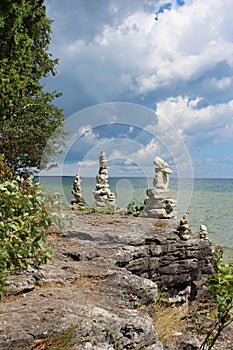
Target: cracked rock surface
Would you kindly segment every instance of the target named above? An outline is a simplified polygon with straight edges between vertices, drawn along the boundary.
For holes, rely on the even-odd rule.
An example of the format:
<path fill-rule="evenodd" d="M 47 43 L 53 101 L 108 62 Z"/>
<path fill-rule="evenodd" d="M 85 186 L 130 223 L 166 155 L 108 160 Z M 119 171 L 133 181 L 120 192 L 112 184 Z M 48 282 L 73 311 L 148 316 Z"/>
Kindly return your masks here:
<path fill-rule="evenodd" d="M 8 285 L 7 294 L 0 304 L 0 349 L 8 350 L 25 349 L 35 341 L 62 332 L 71 326 L 75 328 L 75 340 L 74 349 L 117 349 L 130 349 L 163 350 L 163 346 L 158 340 L 151 318 L 144 312 L 140 311 L 139 306 L 152 303 L 157 299 L 157 287 L 165 284 L 173 288 L 187 287 L 189 283 L 209 273 L 211 269 L 208 260 L 211 256 L 211 248 L 209 240 L 200 240 L 195 234 L 189 241 L 182 241 L 175 231 L 177 222 L 172 221 L 162 227 L 152 219 L 131 217 L 118 214 L 110 215 L 77 213 L 72 227 L 68 227 L 64 235 L 50 235 L 50 243 L 53 248 L 55 261 L 16 276 L 11 276 Z"/>

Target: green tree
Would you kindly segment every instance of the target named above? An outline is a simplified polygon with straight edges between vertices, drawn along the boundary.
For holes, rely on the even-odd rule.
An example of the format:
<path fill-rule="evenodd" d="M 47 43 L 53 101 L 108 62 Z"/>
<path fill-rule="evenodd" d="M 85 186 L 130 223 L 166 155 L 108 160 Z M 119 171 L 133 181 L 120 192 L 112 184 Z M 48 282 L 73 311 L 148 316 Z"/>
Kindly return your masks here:
<path fill-rule="evenodd" d="M 40 168 L 40 163 L 43 152 L 48 140 L 55 130 L 60 130 L 60 138 L 62 141 L 65 134 L 62 128 L 62 124 L 64 120 L 61 109 L 51 103 L 54 99 L 60 95 L 55 92 L 50 93 L 43 91 L 41 79 L 51 74 L 55 75 L 55 67 L 58 61 L 52 58 L 48 51 L 50 42 L 51 30 L 51 22 L 46 15 L 46 8 L 43 0 L 1 0 L 0 5 L 0 148 L 5 157 L 6 164 L 18 171 Z M 60 152 L 60 143 L 55 139 L 47 148 L 47 153 L 44 159 L 43 167 L 47 166 L 50 162 L 50 158 Z"/>

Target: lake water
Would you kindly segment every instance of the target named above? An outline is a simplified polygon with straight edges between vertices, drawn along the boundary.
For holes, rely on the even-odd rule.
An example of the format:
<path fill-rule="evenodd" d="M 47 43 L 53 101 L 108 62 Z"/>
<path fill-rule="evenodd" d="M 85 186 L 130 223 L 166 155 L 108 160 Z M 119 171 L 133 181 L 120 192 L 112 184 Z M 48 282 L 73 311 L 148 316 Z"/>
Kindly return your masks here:
<path fill-rule="evenodd" d="M 189 223 L 193 233 L 197 233 L 201 224 L 207 225 L 209 237 L 214 244 L 221 244 L 224 248 L 224 259 L 233 262 L 233 179 L 196 179 L 192 180 L 184 179 L 185 180 L 170 179 L 170 184 L 171 198 L 178 199 L 177 209 L 179 218 L 186 212 L 188 213 Z M 143 202 L 146 197 L 146 188 L 153 188 L 152 183 L 152 179 L 140 178 L 109 178 L 110 189 L 116 194 L 116 202 L 119 207 L 127 207 L 128 203 L 133 201 L 139 204 Z M 73 177 L 40 177 L 41 186 L 52 193 L 59 192 L 63 195 L 64 200 L 69 204 L 73 197 L 71 193 L 72 187 Z M 96 182 L 95 178 L 82 178 L 82 183 L 83 197 L 88 205 L 94 204 L 93 193 Z"/>

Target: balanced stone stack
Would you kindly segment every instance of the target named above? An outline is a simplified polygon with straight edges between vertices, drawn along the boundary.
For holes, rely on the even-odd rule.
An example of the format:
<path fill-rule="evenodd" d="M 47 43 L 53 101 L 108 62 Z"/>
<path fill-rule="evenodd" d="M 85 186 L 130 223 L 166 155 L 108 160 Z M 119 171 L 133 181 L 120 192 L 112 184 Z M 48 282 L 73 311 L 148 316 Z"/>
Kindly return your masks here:
<path fill-rule="evenodd" d="M 180 221 L 180 224 L 178 228 L 177 227 L 177 231 L 181 239 L 186 240 L 188 240 L 190 237 L 191 230 L 190 230 L 188 222 L 188 215 L 186 214 L 184 214 Z"/>
<path fill-rule="evenodd" d="M 104 151 L 101 151 L 101 153 L 99 159 L 99 171 L 96 177 L 97 182 L 96 185 L 96 189 L 93 191 L 96 204 L 99 207 L 103 207 L 107 204 L 109 204 L 113 206 L 115 206 L 115 195 L 114 193 L 110 191 L 108 181 L 108 166 L 106 156 Z"/>
<path fill-rule="evenodd" d="M 74 197 L 75 198 L 71 200 L 71 204 L 73 205 L 84 206 L 85 204 L 85 202 L 82 195 L 81 182 L 81 180 L 79 174 L 76 174 L 76 175 L 73 181 L 73 187 L 72 191 L 71 191 Z"/>
<path fill-rule="evenodd" d="M 200 237 L 200 239 L 204 239 L 208 240 L 208 231 L 206 226 L 205 225 L 201 225 L 200 228 L 200 233 L 199 231 Z"/>
<path fill-rule="evenodd" d="M 155 188 L 151 189 L 148 189 L 146 193 L 149 198 L 144 200 L 145 207 L 145 211 L 149 217 L 152 217 L 160 219 L 168 219 L 172 218 L 176 216 L 176 212 L 173 210 L 176 204 L 176 200 L 170 198 L 169 183 L 169 175 L 173 171 L 169 168 L 167 163 L 159 157 L 156 157 L 154 161 L 155 166 L 155 175 L 153 180 L 153 184 Z"/>

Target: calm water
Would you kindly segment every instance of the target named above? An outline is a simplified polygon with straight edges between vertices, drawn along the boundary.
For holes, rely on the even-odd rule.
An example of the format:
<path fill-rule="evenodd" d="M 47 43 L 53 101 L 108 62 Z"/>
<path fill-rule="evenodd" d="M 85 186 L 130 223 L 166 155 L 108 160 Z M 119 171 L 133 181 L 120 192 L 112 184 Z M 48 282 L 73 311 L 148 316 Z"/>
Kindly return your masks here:
<path fill-rule="evenodd" d="M 178 200 L 177 208 L 178 214 L 178 218 L 182 216 L 184 212 L 187 212 L 189 217 L 189 223 L 193 233 L 197 233 L 201 224 L 205 224 L 209 232 L 209 237 L 213 243 L 224 245 L 224 258 L 233 262 L 233 179 L 194 179 L 193 182 L 187 179 L 178 181 L 177 179 L 170 179 L 170 183 L 171 197 Z M 116 194 L 116 201 L 119 207 L 126 207 L 129 202 L 134 201 L 139 204 L 143 202 L 146 197 L 146 188 L 153 188 L 151 179 L 139 178 L 109 178 L 110 189 Z M 71 192 L 72 188 L 73 177 L 63 177 L 62 179 L 58 177 L 41 177 L 40 180 L 42 187 L 51 192 L 58 192 L 62 193 L 64 199 L 69 203 L 72 198 Z M 83 195 L 86 203 L 90 205 L 94 204 L 93 195 L 93 191 L 96 182 L 95 178 L 82 178 L 82 184 Z"/>

